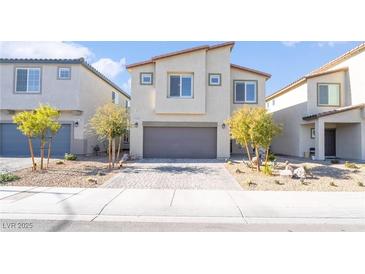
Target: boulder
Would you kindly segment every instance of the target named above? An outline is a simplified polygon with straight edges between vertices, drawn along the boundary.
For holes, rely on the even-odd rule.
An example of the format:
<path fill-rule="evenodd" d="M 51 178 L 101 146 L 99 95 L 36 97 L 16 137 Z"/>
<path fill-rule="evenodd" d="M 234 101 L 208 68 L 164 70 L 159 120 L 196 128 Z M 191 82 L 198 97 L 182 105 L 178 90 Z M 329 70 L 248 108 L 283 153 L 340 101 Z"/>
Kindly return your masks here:
<path fill-rule="evenodd" d="M 283 170 L 281 170 L 279 171 L 279 175 L 285 177 L 291 177 L 289 178 L 293 177 L 293 172 L 291 170 L 287 169 Z"/>

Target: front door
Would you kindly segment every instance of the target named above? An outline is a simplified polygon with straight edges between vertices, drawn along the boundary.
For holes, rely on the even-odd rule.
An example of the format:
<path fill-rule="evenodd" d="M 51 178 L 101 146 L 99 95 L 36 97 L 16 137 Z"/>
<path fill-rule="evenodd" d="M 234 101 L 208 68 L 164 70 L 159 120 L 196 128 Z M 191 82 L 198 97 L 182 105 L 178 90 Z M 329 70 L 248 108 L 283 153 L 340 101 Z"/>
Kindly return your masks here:
<path fill-rule="evenodd" d="M 325 129 L 325 156 L 336 156 L 336 129 Z"/>

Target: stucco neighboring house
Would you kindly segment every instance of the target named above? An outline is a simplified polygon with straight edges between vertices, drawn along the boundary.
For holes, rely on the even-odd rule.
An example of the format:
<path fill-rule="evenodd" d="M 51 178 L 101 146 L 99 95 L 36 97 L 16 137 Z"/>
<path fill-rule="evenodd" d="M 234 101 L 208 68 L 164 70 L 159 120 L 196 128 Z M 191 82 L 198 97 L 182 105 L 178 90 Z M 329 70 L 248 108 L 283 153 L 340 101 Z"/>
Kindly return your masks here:
<path fill-rule="evenodd" d="M 265 84 L 270 75 L 253 69 L 231 64 L 231 51 L 234 46 L 234 41 L 210 46 L 206 45 L 153 57 L 149 60 L 126 66 L 131 75 L 131 109 L 130 152 L 134 157 L 143 158 L 229 158 L 231 153 L 240 151 L 239 147 L 230 140 L 229 130 L 225 123 L 233 111 L 242 107 L 248 107 L 265 106 Z"/>
<path fill-rule="evenodd" d="M 275 120 L 284 126 L 283 134 L 274 140 L 272 147 L 274 153 L 303 157 L 314 154 L 315 159 L 323 160 L 327 157 L 335 157 L 347 159 L 365 160 L 365 69 L 365 45 L 364 43 L 290 84 L 266 98 L 266 106 L 273 115 Z"/>
<path fill-rule="evenodd" d="M 62 125 L 53 142 L 53 155 L 62 155 L 67 152 L 78 154 L 89 154 L 93 152 L 93 148 L 97 143 L 97 139 L 87 126 L 90 119 L 99 106 L 112 101 L 127 107 L 130 100 L 130 96 L 90 65 L 83 58 L 78 59 L 0 59 L 0 156 L 25 156 L 29 154 L 26 138 L 16 129 L 16 125 L 12 123 L 12 116 L 20 111 L 36 109 L 40 104 L 48 104 L 60 110 L 60 121 Z M 39 140 L 34 140 L 35 148 L 39 147 Z"/>

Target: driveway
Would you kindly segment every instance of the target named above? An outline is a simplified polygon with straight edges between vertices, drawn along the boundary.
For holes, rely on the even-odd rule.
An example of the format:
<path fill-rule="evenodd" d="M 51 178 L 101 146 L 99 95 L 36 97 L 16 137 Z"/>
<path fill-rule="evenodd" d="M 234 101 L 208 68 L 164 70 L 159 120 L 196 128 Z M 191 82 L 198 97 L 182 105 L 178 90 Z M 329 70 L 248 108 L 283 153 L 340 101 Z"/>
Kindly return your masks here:
<path fill-rule="evenodd" d="M 214 160 L 179 159 L 145 159 L 134 163 L 129 163 L 122 169 L 120 173 L 105 183 L 102 187 L 111 188 L 166 189 L 210 189 L 233 190 L 241 190 L 241 188 L 231 174 L 226 170 L 222 161 Z"/>
<path fill-rule="evenodd" d="M 3 172 L 10 172 L 22 169 L 27 168 L 32 166 L 31 158 L 29 157 L 0 157 L 0 173 Z"/>

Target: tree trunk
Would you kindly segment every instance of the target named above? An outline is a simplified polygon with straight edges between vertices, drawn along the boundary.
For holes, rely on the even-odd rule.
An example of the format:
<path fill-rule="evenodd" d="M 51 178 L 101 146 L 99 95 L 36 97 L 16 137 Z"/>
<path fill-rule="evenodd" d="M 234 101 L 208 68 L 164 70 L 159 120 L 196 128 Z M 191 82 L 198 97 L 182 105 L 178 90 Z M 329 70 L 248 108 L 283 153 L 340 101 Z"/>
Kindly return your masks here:
<path fill-rule="evenodd" d="M 34 157 L 34 154 L 32 142 L 30 137 L 28 137 L 28 141 L 30 153 L 32 161 L 32 170 L 35 171 L 36 169 L 36 165 Z"/>
<path fill-rule="evenodd" d="M 112 166 L 114 169 L 115 165 L 115 149 L 116 145 L 115 142 L 115 138 L 113 138 L 112 141 Z"/>
<path fill-rule="evenodd" d="M 250 161 L 251 162 L 252 161 L 251 154 L 249 150 L 248 144 L 245 138 L 244 143 L 245 141 L 245 146 L 247 153 L 249 162 Z"/>
<path fill-rule="evenodd" d="M 47 163 L 46 168 L 48 169 L 51 152 L 51 150 L 52 136 L 49 141 L 48 148 Z"/>
<path fill-rule="evenodd" d="M 119 162 L 120 153 L 122 138 L 122 136 L 119 136 L 119 141 L 117 153 L 116 161 Z"/>
<path fill-rule="evenodd" d="M 256 164 L 257 170 L 259 173 L 260 169 L 260 161 L 259 154 L 259 150 L 257 146 L 255 146 L 255 152 L 257 161 L 256 161 L 257 163 Z"/>
<path fill-rule="evenodd" d="M 44 154 L 44 142 L 45 141 L 41 140 L 41 170 L 43 170 L 43 166 Z"/>
<path fill-rule="evenodd" d="M 112 139 L 110 136 L 108 139 L 108 168 L 111 169 L 111 149 L 112 143 L 111 145 L 112 141 Z"/>
<path fill-rule="evenodd" d="M 266 153 L 265 156 L 265 167 L 267 165 L 269 153 L 269 147 L 267 147 L 265 153 Z"/>

